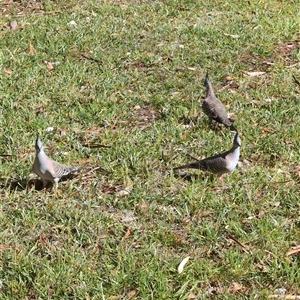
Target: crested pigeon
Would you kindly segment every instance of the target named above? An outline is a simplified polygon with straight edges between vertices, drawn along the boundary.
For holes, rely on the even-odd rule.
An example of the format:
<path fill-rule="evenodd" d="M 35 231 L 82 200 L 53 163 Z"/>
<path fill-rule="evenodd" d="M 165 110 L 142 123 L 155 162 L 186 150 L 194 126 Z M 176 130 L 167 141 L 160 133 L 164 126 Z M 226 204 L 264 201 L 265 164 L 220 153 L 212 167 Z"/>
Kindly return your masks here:
<path fill-rule="evenodd" d="M 236 130 L 229 119 L 223 103 L 216 97 L 212 87 L 209 77 L 207 72 L 204 84 L 206 88 L 206 97 L 203 102 L 202 107 L 203 110 L 206 115 L 211 119 L 215 121 L 224 125 L 234 131 L 236 131 Z"/>
<path fill-rule="evenodd" d="M 36 155 L 32 168 L 32 171 L 39 176 L 40 176 L 43 182 L 43 186 L 46 187 L 48 182 L 51 181 L 54 185 L 54 182 L 57 189 L 59 180 L 64 176 L 66 176 L 74 172 L 78 171 L 83 168 L 78 166 L 76 167 L 72 167 L 61 164 L 55 161 L 50 158 L 45 154 L 44 149 L 42 142 L 38 136 L 35 143 Z"/>
<path fill-rule="evenodd" d="M 195 169 L 199 169 L 203 171 L 209 171 L 216 174 L 222 175 L 226 173 L 230 172 L 234 170 L 238 162 L 240 153 L 241 140 L 239 136 L 237 130 L 233 140 L 233 145 L 230 150 L 223 153 L 219 154 L 188 164 L 174 168 L 173 170 L 189 168 Z"/>

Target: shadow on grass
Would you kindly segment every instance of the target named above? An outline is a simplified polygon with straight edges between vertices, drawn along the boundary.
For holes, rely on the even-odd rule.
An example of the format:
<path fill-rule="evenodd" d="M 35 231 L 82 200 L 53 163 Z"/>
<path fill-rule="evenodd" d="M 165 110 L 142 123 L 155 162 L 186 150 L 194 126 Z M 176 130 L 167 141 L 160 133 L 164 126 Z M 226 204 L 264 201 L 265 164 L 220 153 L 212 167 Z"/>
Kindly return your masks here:
<path fill-rule="evenodd" d="M 35 179 L 29 179 L 31 180 L 23 179 L 18 179 L 12 178 L 14 179 L 8 179 L 4 182 L 1 182 L 0 184 L 0 188 L 12 191 L 22 191 L 28 189 L 32 189 L 30 188 L 34 187 L 34 190 L 38 190 L 39 191 L 43 189 L 43 184 L 41 180 Z"/>
<path fill-rule="evenodd" d="M 200 123 L 201 117 L 199 115 L 195 116 L 186 116 L 184 115 L 180 117 L 179 116 L 178 121 L 179 123 L 183 123 L 185 125 L 196 124 Z"/>
<path fill-rule="evenodd" d="M 174 172 L 174 177 L 176 178 L 180 178 L 187 181 L 191 182 L 201 180 L 203 181 L 204 180 L 211 182 L 215 181 L 215 177 L 211 174 L 200 173 L 200 174 L 193 173 L 189 173 L 179 174 Z"/>
<path fill-rule="evenodd" d="M 11 178 L 5 179 L 0 179 L 0 189 L 4 189 L 12 191 L 17 191 L 30 190 L 32 189 L 38 191 L 45 189 L 50 190 L 53 188 L 53 184 L 50 182 L 48 182 L 46 187 L 44 188 L 42 180 L 38 178 L 31 179 L 23 178 L 25 179 Z M 106 174 L 110 174 L 109 172 L 101 167 L 85 167 L 85 172 L 81 170 L 82 171 L 71 173 L 60 178 L 59 184 L 63 182 L 77 178 L 82 181 L 91 179 L 95 173 L 103 172 Z"/>
<path fill-rule="evenodd" d="M 196 116 L 183 116 L 179 117 L 178 121 L 183 124 L 186 125 L 190 125 L 192 124 L 196 126 L 206 126 L 206 129 L 209 129 L 215 132 L 218 132 L 223 130 L 227 130 L 225 126 L 214 121 L 208 118 L 203 116 L 202 118 L 200 114 Z M 232 123 L 233 126 L 234 124 L 234 119 L 229 118 L 229 119 Z"/>
<path fill-rule="evenodd" d="M 11 179 L 7 179 L 4 183 L 4 181 L 0 182 L 0 189 L 4 189 L 12 191 L 20 191 L 29 190 L 33 189 L 37 191 L 41 191 L 45 189 L 51 189 L 53 188 L 53 184 L 49 181 L 46 188 L 44 188 L 42 180 L 38 179 L 38 178 L 27 180 L 29 179 L 19 179 L 13 178 Z M 70 174 L 66 176 L 65 176 L 60 179 L 60 182 L 62 182 L 70 180 L 77 176 L 74 174 Z"/>

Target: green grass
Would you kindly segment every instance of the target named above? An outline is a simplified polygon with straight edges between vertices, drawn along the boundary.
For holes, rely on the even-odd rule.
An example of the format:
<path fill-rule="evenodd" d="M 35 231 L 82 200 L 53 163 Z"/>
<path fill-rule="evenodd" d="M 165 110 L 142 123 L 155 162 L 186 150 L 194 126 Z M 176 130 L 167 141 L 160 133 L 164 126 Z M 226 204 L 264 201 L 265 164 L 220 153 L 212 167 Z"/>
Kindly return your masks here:
<path fill-rule="evenodd" d="M 299 193 L 299 175 L 295 169 L 299 164 L 299 88 L 292 76 L 299 80 L 299 27 L 298 1 L 235 1 L 152 1 L 103 1 L 70 1 L 66 4 L 56 4 L 52 1 L 1 4 L 0 33 L 1 166 L 0 255 L 0 299 L 264 299 L 276 293 L 276 289 L 285 288 L 288 295 L 300 294 L 299 253 L 287 257 L 286 252 L 300 242 Z M 224 128 L 213 129 L 199 107 L 204 95 L 203 80 L 207 69 L 218 96 L 234 116 L 242 139 L 240 166 L 222 182 L 206 174 L 192 171 L 191 181 L 172 175 L 171 168 L 190 161 L 188 153 L 201 158 L 230 149 L 233 135 Z M 59 184 L 59 191 L 34 189 L 37 184 L 30 170 L 34 157 L 34 140 L 39 132 L 49 155 L 66 164 L 87 164 L 98 169 Z M 191 256 L 182 274 L 178 274 L 177 266 L 187 256 Z M 9 30 L 9 21 L 17 19 L 18 30 Z M 262 71 L 265 75 L 252 77 L 244 73 Z M 51 62 L 55 69 L 49 72 L 46 62 Z M 122 197 L 124 188 L 130 192 Z M 106 146 L 95 148 L 96 143 Z M 30 44 L 35 51 L 30 53 Z"/>

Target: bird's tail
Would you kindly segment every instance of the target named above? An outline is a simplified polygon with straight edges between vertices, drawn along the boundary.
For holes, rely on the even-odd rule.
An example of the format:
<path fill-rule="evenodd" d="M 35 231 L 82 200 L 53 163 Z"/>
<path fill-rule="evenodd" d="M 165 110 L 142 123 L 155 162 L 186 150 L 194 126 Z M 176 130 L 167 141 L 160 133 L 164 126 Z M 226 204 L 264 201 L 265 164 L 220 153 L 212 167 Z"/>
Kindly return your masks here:
<path fill-rule="evenodd" d="M 79 166 L 73 166 L 59 165 L 60 170 L 59 170 L 61 177 L 67 178 L 71 178 L 73 176 L 79 174 L 77 173 L 83 169 L 83 167 Z"/>
<path fill-rule="evenodd" d="M 81 171 L 83 168 L 82 166 L 75 166 L 73 167 L 69 167 L 71 173 L 73 173 Z"/>

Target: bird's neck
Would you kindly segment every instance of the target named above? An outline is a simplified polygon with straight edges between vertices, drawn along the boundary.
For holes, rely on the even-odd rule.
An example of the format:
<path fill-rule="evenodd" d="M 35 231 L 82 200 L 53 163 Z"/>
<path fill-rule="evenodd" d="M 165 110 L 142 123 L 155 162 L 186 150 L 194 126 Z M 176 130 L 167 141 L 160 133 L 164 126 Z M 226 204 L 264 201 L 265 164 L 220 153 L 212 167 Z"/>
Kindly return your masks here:
<path fill-rule="evenodd" d="M 235 154 L 239 155 L 240 151 L 240 146 L 233 146 L 233 148 L 232 149 Z"/>
<path fill-rule="evenodd" d="M 215 96 L 211 83 L 208 81 L 206 83 L 206 94 L 207 98 L 209 96 Z"/>
<path fill-rule="evenodd" d="M 37 155 L 39 158 L 46 157 L 47 156 L 42 148 L 37 154 Z"/>

